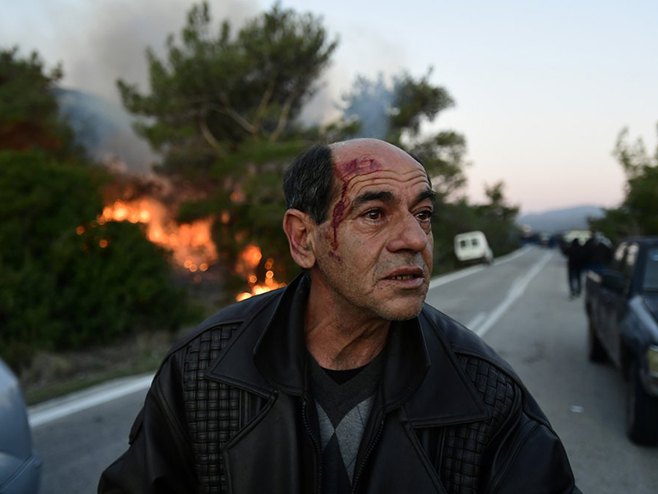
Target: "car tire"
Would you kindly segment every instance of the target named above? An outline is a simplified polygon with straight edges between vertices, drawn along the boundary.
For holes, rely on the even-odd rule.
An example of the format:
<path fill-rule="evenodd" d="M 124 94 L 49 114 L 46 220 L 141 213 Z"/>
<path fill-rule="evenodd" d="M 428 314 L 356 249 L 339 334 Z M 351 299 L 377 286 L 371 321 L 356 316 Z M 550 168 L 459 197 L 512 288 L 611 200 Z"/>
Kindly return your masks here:
<path fill-rule="evenodd" d="M 626 404 L 626 424 L 627 434 L 630 440 L 638 445 L 653 446 L 658 445 L 658 398 L 647 393 L 641 383 L 639 367 L 637 361 L 633 361 L 630 368 Z"/>
<path fill-rule="evenodd" d="M 591 362 L 600 363 L 606 363 L 608 360 L 607 354 L 596 332 L 593 322 L 588 318 L 588 357 Z"/>

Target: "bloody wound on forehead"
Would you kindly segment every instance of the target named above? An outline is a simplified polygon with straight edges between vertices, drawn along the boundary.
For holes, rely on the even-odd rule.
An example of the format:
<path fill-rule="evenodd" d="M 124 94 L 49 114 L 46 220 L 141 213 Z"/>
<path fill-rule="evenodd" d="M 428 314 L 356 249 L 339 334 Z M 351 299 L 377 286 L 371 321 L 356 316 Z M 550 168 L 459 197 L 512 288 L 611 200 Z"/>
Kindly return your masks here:
<path fill-rule="evenodd" d="M 338 247 L 337 231 L 338 227 L 343 220 L 348 207 L 348 203 L 346 199 L 346 195 L 349 184 L 352 179 L 358 176 L 368 174 L 383 169 L 382 165 L 377 160 L 370 158 L 358 158 L 346 162 L 336 163 L 335 167 L 337 179 L 341 182 L 341 193 L 340 198 L 333 209 L 331 225 L 333 229 L 332 249 L 335 251 Z"/>

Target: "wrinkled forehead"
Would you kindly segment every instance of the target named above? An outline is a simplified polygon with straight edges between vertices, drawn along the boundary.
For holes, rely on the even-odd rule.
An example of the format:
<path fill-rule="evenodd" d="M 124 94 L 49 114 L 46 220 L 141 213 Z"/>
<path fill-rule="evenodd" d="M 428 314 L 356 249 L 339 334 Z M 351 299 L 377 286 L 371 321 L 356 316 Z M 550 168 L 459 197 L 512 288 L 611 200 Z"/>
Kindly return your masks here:
<path fill-rule="evenodd" d="M 382 141 L 374 141 L 364 140 L 349 141 L 331 145 L 335 177 L 340 182 L 349 181 L 359 176 L 368 175 L 379 172 L 405 175 L 419 172 L 427 176 L 424 167 L 402 149 Z"/>
<path fill-rule="evenodd" d="M 358 140 L 331 145 L 332 153 L 335 183 L 339 188 L 354 183 L 366 183 L 371 180 L 377 181 L 386 177 L 403 182 L 408 180 L 426 182 L 429 186 L 429 180 L 423 166 L 403 150 L 382 141 Z"/>

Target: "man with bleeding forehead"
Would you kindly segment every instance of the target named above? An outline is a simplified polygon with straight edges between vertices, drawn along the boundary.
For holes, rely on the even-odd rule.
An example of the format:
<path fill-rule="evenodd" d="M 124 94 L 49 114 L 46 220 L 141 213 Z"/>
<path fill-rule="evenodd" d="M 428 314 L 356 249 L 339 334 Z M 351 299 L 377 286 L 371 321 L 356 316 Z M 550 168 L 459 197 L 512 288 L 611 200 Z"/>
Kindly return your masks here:
<path fill-rule="evenodd" d="M 578 493 L 565 450 L 542 411 L 507 363 L 468 329 L 424 303 L 432 270 L 434 193 L 424 167 L 404 150 L 376 139 L 359 139 L 328 145 L 316 145 L 297 158 L 287 170 L 283 185 L 288 208 L 282 221 L 293 259 L 304 271 L 287 287 L 221 309 L 173 348 L 162 365 L 130 434 L 130 449 L 102 474 L 99 493 L 192 492 L 273 493 Z"/>

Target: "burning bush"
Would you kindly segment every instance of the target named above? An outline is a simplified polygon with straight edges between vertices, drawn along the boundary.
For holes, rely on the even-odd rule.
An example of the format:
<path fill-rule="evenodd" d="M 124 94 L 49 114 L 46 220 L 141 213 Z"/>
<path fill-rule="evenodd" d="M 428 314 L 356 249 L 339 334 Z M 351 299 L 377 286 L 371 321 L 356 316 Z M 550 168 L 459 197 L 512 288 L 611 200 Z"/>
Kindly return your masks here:
<path fill-rule="evenodd" d="M 92 227 L 103 208 L 99 190 L 103 174 L 101 168 L 63 164 L 37 153 L 0 152 L 0 250 L 0 353 L 16 370 L 27 364 L 32 353 L 39 349 L 77 348 L 106 342 L 125 334 L 152 329 L 173 329 L 180 325 L 188 310 L 185 294 L 172 286 L 169 266 L 164 250 L 148 241 L 138 224 L 110 222 Z"/>
<path fill-rule="evenodd" d="M 267 182 L 263 181 L 263 173 L 259 174 L 258 193 L 249 193 L 249 201 L 240 186 L 227 187 L 220 202 L 209 197 L 207 191 L 186 187 L 180 182 L 160 176 L 143 177 L 117 172 L 112 183 L 105 189 L 103 210 L 91 228 L 113 222 L 126 222 L 140 225 L 147 239 L 169 252 L 172 263 L 181 270 L 190 274 L 187 278 L 196 284 L 215 285 L 215 291 L 220 290 L 212 304 L 227 303 L 281 287 L 286 284 L 276 279 L 291 271 L 287 265 L 287 245 L 280 226 L 283 207 L 279 175 Z M 275 277 L 275 255 L 277 259 Z"/>

